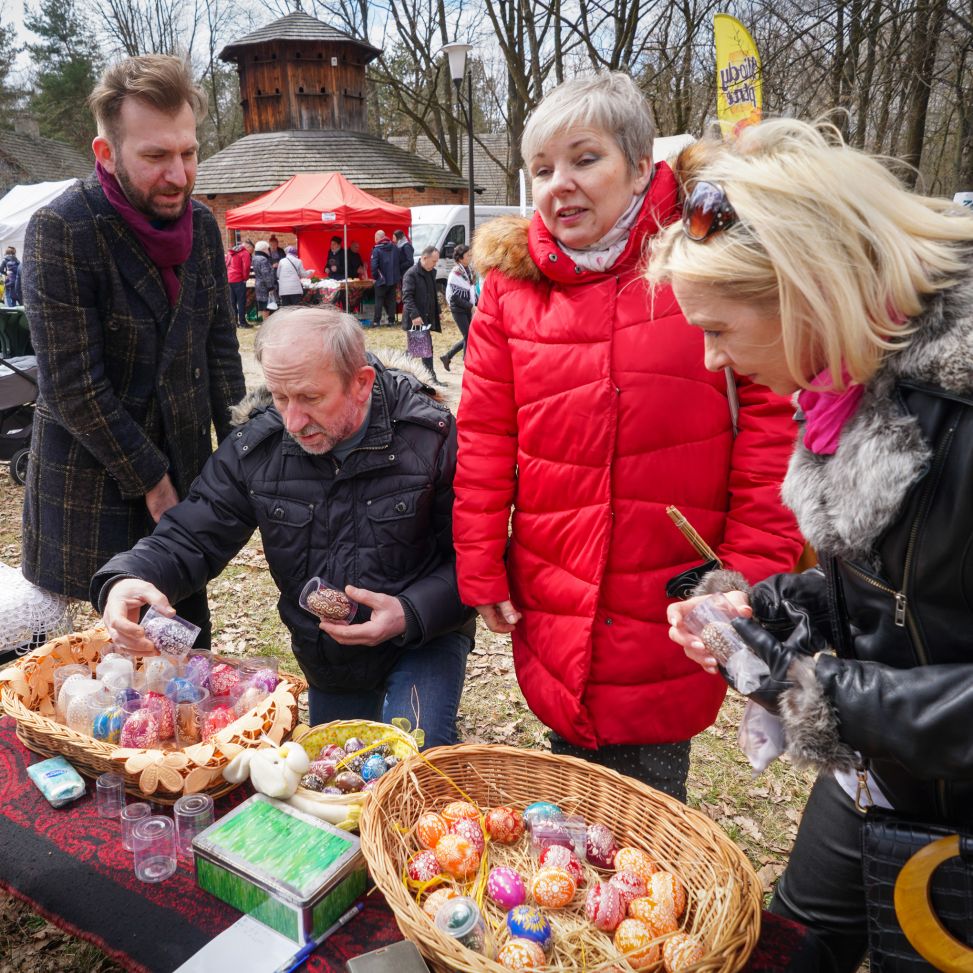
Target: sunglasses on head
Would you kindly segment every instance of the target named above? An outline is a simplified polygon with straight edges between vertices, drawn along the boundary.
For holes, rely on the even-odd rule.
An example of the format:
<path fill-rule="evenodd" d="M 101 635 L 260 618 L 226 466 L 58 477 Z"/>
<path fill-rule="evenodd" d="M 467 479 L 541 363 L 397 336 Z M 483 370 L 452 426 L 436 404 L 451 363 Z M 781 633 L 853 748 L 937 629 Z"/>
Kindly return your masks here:
<path fill-rule="evenodd" d="M 682 226 L 685 233 L 692 241 L 700 242 L 732 225 L 737 220 L 737 216 L 723 188 L 713 183 L 702 181 L 695 184 L 683 208 Z"/>

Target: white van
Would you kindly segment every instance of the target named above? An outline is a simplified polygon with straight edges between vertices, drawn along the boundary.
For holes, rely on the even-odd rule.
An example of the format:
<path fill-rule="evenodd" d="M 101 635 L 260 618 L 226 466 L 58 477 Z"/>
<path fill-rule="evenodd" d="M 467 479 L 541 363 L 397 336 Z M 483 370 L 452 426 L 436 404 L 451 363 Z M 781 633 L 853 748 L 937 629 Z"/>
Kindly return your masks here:
<path fill-rule="evenodd" d="M 443 287 L 454 262 L 451 256 L 456 245 L 470 243 L 468 228 L 469 207 L 465 205 L 433 205 L 412 207 L 412 223 L 410 237 L 417 260 L 425 247 L 432 245 L 440 251 L 440 259 L 437 265 L 437 280 Z M 517 206 L 486 206 L 476 205 L 474 214 L 477 227 L 490 220 L 503 215 L 521 215 L 521 209 Z M 533 215 L 533 207 L 526 207 L 525 216 Z"/>

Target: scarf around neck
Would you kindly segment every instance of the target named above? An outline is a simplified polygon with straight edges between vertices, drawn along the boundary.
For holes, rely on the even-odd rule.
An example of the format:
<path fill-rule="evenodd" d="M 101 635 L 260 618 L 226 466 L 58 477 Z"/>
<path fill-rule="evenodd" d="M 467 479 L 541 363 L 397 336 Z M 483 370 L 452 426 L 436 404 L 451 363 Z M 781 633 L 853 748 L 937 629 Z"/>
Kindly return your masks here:
<path fill-rule="evenodd" d="M 648 191 L 648 187 L 640 196 L 634 196 L 629 206 L 606 234 L 592 245 L 579 249 L 571 248 L 556 240 L 559 248 L 573 260 L 575 264 L 591 271 L 603 272 L 611 268 L 627 246 L 630 233 L 637 220 Z"/>
<path fill-rule="evenodd" d="M 856 412 L 864 391 L 864 385 L 848 383 L 844 391 L 821 391 L 832 384 L 830 369 L 825 369 L 812 379 L 811 388 L 802 390 L 798 395 L 797 402 L 805 417 L 804 446 L 811 452 L 818 455 L 832 455 L 836 452 L 844 425 Z M 843 379 L 847 384 L 849 376 L 843 371 Z"/>
<path fill-rule="evenodd" d="M 193 221 L 191 200 L 180 217 L 170 222 L 157 226 L 144 214 L 131 204 L 115 176 L 107 171 L 100 163 L 96 163 L 97 177 L 107 199 L 136 236 L 148 257 L 159 270 L 171 307 L 176 305 L 182 284 L 174 268 L 185 263 L 191 253 L 193 241 Z"/>

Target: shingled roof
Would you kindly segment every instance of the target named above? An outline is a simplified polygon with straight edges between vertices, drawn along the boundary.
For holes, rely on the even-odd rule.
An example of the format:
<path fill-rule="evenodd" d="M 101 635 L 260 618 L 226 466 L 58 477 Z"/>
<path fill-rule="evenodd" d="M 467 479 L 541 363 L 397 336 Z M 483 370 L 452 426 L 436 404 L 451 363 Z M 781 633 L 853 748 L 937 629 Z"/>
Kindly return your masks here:
<path fill-rule="evenodd" d="M 0 192 L 5 192 L 15 185 L 79 178 L 85 178 L 94 169 L 94 159 L 61 142 L 20 132 L 0 131 Z"/>
<path fill-rule="evenodd" d="M 294 11 L 227 45 L 219 54 L 220 59 L 231 62 L 243 47 L 277 41 L 300 41 L 338 43 L 344 42 L 353 44 L 366 52 L 366 64 L 381 54 L 381 50 L 331 26 L 301 11 Z"/>
<path fill-rule="evenodd" d="M 264 192 L 276 187 L 297 173 L 339 171 L 356 186 L 366 190 L 382 188 L 417 187 L 463 189 L 468 185 L 465 179 L 375 136 L 353 131 L 327 129 L 323 130 L 294 130 L 272 133 L 256 133 L 238 140 L 200 164 L 194 192 L 200 195 Z"/>

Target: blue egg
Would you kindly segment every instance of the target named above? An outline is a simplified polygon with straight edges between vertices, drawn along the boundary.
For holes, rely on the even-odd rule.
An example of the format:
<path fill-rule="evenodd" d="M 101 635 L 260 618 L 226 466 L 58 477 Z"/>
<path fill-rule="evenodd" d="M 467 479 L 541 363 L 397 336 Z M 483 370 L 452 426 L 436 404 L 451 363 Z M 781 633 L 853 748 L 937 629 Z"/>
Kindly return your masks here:
<path fill-rule="evenodd" d="M 376 780 L 386 773 L 388 769 L 384 758 L 378 754 L 374 754 L 366 759 L 363 763 L 360 772 L 362 778 L 366 781 Z"/>
<path fill-rule="evenodd" d="M 189 679 L 180 677 L 175 677 L 170 680 L 166 686 L 166 695 L 175 698 L 177 702 L 182 703 L 198 702 L 200 696 L 199 687 Z"/>
<path fill-rule="evenodd" d="M 118 745 L 120 737 L 120 733 L 128 714 L 121 708 L 117 706 L 106 708 L 94 718 L 92 735 L 97 740 Z"/>
<path fill-rule="evenodd" d="M 141 694 L 135 689 L 131 687 L 127 687 L 118 691 L 115 696 L 115 702 L 117 706 L 122 707 L 127 703 L 141 699 Z"/>
<path fill-rule="evenodd" d="M 550 924 L 540 910 L 532 906 L 520 905 L 507 912 L 506 923 L 511 936 L 530 940 L 537 943 L 546 951 L 552 943 L 552 932 Z"/>
<path fill-rule="evenodd" d="M 541 801 L 530 804 L 523 813 L 523 822 L 527 828 L 531 828 L 537 821 L 557 820 L 565 817 L 564 812 L 558 805 L 545 801 Z"/>

